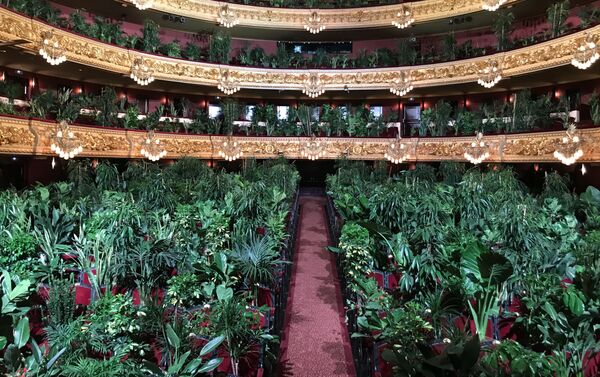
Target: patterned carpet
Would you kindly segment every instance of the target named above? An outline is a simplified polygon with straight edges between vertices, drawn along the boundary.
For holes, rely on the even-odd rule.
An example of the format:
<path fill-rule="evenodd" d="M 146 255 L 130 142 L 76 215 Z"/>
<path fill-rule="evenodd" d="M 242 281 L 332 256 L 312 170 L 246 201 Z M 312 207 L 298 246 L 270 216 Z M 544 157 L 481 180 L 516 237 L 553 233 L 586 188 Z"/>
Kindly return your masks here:
<path fill-rule="evenodd" d="M 327 229 L 324 206 L 325 197 L 303 196 L 301 200 L 301 211 L 299 229 L 298 247 L 296 251 L 293 269 L 286 321 L 282 344 L 279 376 L 310 377 L 355 376 L 349 340 L 344 320 L 344 312 L 339 284 L 336 279 L 335 262 L 333 256 L 326 249 L 328 242 Z"/>

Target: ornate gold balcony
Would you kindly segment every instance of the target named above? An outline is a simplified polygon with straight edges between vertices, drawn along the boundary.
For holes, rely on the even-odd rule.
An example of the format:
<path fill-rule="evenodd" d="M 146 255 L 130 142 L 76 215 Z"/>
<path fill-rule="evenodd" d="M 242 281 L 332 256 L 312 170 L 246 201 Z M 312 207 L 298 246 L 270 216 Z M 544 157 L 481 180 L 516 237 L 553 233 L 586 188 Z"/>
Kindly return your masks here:
<path fill-rule="evenodd" d="M 155 80 L 172 81 L 218 87 L 221 72 L 227 69 L 231 78 L 236 81 L 241 89 L 302 90 L 310 75 L 317 75 L 324 91 L 339 90 L 389 90 L 391 84 L 401 76 L 403 72 L 409 72 L 414 88 L 476 82 L 480 71 L 490 59 L 498 61 L 503 71 L 503 77 L 507 78 L 570 64 L 575 52 L 587 34 L 597 43 L 600 43 L 600 25 L 586 30 L 549 41 L 507 52 L 476 58 L 444 63 L 395 68 L 354 69 L 348 70 L 302 70 L 241 67 L 189 61 L 141 53 L 87 38 L 62 30 L 55 30 L 55 34 L 60 42 L 68 61 L 129 76 L 132 63 L 136 58 L 152 59 Z M 32 42 L 18 46 L 33 53 L 37 53 L 42 34 L 50 28 L 48 25 L 5 9 L 0 9 L 0 41 L 10 41 L 18 39 L 24 39 Z"/>
<path fill-rule="evenodd" d="M 239 137 L 191 135 L 167 133 L 157 134 L 161 141 L 161 147 L 167 152 L 168 158 L 176 159 L 188 156 L 205 159 L 222 159 L 219 154 L 219 146 L 227 139 L 238 143 L 242 158 L 253 158 L 264 159 L 282 156 L 291 159 L 303 159 L 304 146 L 313 139 L 306 137 Z M 564 131 L 483 136 L 491 154 L 485 162 L 557 162 L 553 154 L 565 135 Z M 126 158 L 142 158 L 141 147 L 147 135 L 145 131 L 139 131 L 80 126 L 71 126 L 70 129 L 82 146 L 81 157 Z M 0 116 L 0 154 L 52 156 L 51 143 L 56 124 L 52 122 Z M 343 158 L 361 160 L 385 160 L 385 154 L 389 146 L 396 139 L 384 138 L 316 138 L 322 149 L 321 159 L 332 159 Z M 465 161 L 464 154 L 465 148 L 472 143 L 473 136 L 467 137 L 423 138 L 409 138 L 401 140 L 411 151 L 407 161 Z M 583 156 L 578 162 L 600 162 L 600 128 L 581 130 Z"/>
<path fill-rule="evenodd" d="M 307 19 L 316 11 L 327 30 L 392 27 L 398 13 L 402 11 L 406 5 L 410 7 L 415 24 L 454 17 L 477 12 L 483 10 L 482 0 L 460 0 L 456 1 L 442 0 L 424 0 L 399 4 L 361 8 L 339 9 L 292 9 L 234 4 L 227 4 L 230 11 L 236 14 L 238 23 L 241 26 L 271 29 L 282 29 L 303 30 Z M 212 22 L 218 22 L 224 3 L 211 0 L 154 0 L 151 8 L 157 11 Z M 507 0 L 507 4 L 515 3 L 521 0 Z M 123 1 L 134 4 L 132 0 Z"/>

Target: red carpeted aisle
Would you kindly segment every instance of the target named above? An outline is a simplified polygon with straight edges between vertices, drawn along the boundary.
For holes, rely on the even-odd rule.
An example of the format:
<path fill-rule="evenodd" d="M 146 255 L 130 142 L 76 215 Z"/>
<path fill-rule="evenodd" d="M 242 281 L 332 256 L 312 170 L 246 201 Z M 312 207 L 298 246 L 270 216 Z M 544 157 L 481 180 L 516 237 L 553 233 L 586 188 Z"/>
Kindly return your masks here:
<path fill-rule="evenodd" d="M 334 258 L 326 248 L 329 242 L 325 212 L 325 198 L 315 196 L 301 197 L 301 211 L 297 247 L 292 274 L 290 293 L 287 309 L 280 364 L 281 368 L 280 376 L 309 377 L 355 376 L 349 339 L 344 321 L 344 309 L 339 285 L 337 281 Z"/>

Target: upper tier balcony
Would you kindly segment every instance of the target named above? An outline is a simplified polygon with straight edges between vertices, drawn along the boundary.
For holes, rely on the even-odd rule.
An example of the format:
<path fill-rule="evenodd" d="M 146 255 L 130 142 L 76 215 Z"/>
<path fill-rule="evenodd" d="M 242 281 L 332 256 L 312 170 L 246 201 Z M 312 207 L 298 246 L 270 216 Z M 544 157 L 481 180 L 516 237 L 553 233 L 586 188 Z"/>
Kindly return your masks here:
<path fill-rule="evenodd" d="M 229 65 L 189 61 L 141 52 L 102 42 L 57 28 L 6 9 L 0 9 L 0 39 L 25 51 L 38 54 L 45 40 L 53 45 L 67 61 L 122 75 L 131 76 L 141 66 L 147 76 L 157 80 L 217 87 L 228 95 L 242 89 L 281 90 L 301 91 L 312 98 L 328 91 L 383 90 L 405 96 L 411 89 L 480 82 L 483 86 L 488 87 L 501 80 L 570 65 L 581 45 L 597 44 L 600 37 L 600 25 L 530 46 L 480 57 L 449 62 L 405 67 L 365 69 L 317 69 L 309 70 L 242 67 Z M 146 84 L 150 81 L 143 79 L 137 83 Z"/>

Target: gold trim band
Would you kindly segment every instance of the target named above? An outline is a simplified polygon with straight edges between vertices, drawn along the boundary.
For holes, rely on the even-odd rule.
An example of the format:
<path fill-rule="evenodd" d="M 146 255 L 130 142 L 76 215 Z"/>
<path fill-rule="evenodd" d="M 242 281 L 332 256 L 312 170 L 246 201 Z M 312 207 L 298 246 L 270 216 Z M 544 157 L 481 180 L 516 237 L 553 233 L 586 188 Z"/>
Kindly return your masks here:
<path fill-rule="evenodd" d="M 490 150 L 489 162 L 557 162 L 553 155 L 556 146 L 560 144 L 565 132 L 561 131 L 485 136 L 484 139 Z M 0 154 L 53 156 L 50 146 L 52 137 L 56 124 L 52 122 L 0 116 Z M 127 130 L 80 126 L 71 126 L 74 135 L 81 142 L 83 150 L 79 156 L 86 157 L 119 158 L 143 158 L 140 152 L 142 142 L 146 136 L 146 132 Z M 323 149 L 322 159 L 337 159 L 342 157 L 358 160 L 383 160 L 388 147 L 395 139 L 385 138 L 317 138 Z M 281 156 L 291 159 L 302 159 L 302 147 L 312 139 L 308 137 L 249 137 L 235 136 L 231 138 L 240 145 L 244 158 L 268 159 Z M 178 159 L 186 156 L 205 159 L 220 159 L 218 147 L 227 137 L 223 136 L 193 135 L 166 133 L 156 133 L 156 138 L 160 139 L 161 145 L 167 152 L 167 158 Z M 410 161 L 464 161 L 464 149 L 472 142 L 473 136 L 465 137 L 430 138 L 414 138 L 402 139 L 404 144 L 411 149 Z M 584 154 L 580 162 L 600 162 L 600 127 L 581 130 Z"/>
<path fill-rule="evenodd" d="M 304 30 L 304 26 L 313 12 L 317 12 L 322 23 L 330 30 L 341 30 L 345 29 L 393 27 L 392 23 L 396 18 L 396 14 L 408 6 L 411 10 L 415 23 L 421 23 L 483 11 L 481 0 L 427 0 L 398 4 L 359 8 L 337 9 L 296 9 L 254 6 L 220 2 L 211 0 L 155 0 L 152 9 L 158 11 L 201 20 L 218 23 L 220 11 L 225 3 L 229 10 L 236 15 L 239 21 L 239 26 L 273 29 L 281 29 Z M 508 0 L 506 4 L 514 4 L 521 0 Z M 130 0 L 123 0 L 130 3 L 134 3 Z"/>

